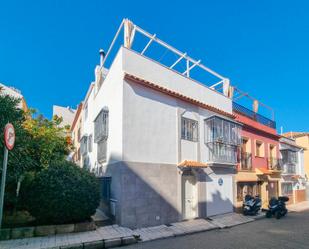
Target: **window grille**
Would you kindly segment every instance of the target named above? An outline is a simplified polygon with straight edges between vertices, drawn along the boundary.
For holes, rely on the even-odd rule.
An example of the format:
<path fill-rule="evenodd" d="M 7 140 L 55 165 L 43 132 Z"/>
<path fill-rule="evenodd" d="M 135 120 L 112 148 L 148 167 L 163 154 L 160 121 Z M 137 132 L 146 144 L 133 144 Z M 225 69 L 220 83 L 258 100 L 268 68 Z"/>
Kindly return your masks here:
<path fill-rule="evenodd" d="M 97 142 L 103 139 L 107 139 L 108 135 L 108 121 L 109 115 L 108 110 L 104 109 L 103 108 L 96 118 L 94 122 L 95 123 L 94 138 L 94 142 L 98 143 Z"/>
<path fill-rule="evenodd" d="M 88 137 L 89 136 L 85 135 L 81 138 L 80 142 L 80 146 L 81 154 L 83 155 L 87 154 Z"/>
<path fill-rule="evenodd" d="M 187 140 L 195 142 L 199 141 L 198 140 L 198 121 L 197 121 L 190 119 L 182 117 L 181 122 L 181 138 Z"/>
<path fill-rule="evenodd" d="M 92 147 L 93 147 L 92 143 L 93 145 L 93 135 L 91 135 L 93 134 L 89 135 L 88 140 L 88 152 L 92 152 Z"/>
<path fill-rule="evenodd" d="M 236 164 L 238 160 L 238 149 L 241 144 L 241 135 L 240 133 L 241 129 L 241 125 L 237 123 L 230 120 L 225 119 L 218 116 L 213 116 L 205 120 L 205 143 L 208 149 L 208 161 L 216 163 L 227 163 Z"/>
<path fill-rule="evenodd" d="M 107 152 L 107 140 L 105 139 L 101 139 L 103 140 L 98 141 L 97 146 L 97 159 L 99 163 L 106 162 Z"/>

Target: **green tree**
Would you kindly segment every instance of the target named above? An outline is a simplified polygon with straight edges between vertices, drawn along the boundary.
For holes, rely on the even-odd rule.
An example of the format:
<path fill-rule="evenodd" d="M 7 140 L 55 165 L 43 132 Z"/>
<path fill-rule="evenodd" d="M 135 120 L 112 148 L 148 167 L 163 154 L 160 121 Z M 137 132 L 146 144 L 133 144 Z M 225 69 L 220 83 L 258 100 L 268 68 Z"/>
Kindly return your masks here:
<path fill-rule="evenodd" d="M 64 160 L 69 152 L 70 146 L 70 142 L 65 135 L 65 128 L 60 128 L 61 118 L 55 117 L 51 120 L 46 119 L 41 115 L 37 115 L 33 109 L 26 112 L 18 108 L 19 100 L 10 96 L 2 94 L 0 88 L 0 137 L 3 138 L 3 130 L 8 121 L 14 125 L 16 136 L 16 142 L 13 150 L 9 152 L 8 168 L 7 173 L 6 187 L 5 206 L 10 209 L 14 206 L 16 206 L 19 190 L 24 177 L 28 174 L 35 174 L 48 167 L 51 162 L 60 160 Z M 0 139 L 0 163 L 1 161 L 0 169 L 2 169 L 3 153 L 4 146 L 3 139 Z"/>

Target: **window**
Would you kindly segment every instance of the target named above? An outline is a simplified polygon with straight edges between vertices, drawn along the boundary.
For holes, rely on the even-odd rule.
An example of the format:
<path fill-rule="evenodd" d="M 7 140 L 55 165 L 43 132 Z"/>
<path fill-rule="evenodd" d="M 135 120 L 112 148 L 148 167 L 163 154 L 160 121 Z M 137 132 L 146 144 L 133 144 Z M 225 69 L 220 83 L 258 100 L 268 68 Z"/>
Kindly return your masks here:
<path fill-rule="evenodd" d="M 283 164 L 290 164 L 297 163 L 298 161 L 297 157 L 297 153 L 296 151 L 288 150 L 283 150 L 281 151 Z"/>
<path fill-rule="evenodd" d="M 102 109 L 96 118 L 94 122 L 95 122 L 94 137 L 94 142 L 97 142 L 103 139 L 107 139 L 108 135 L 108 121 L 109 113 L 107 109 Z"/>
<path fill-rule="evenodd" d="M 257 196 L 255 195 L 260 195 L 260 185 L 256 182 L 238 182 L 237 185 L 237 201 L 243 201 L 243 200 L 246 195 Z"/>
<path fill-rule="evenodd" d="M 100 162 L 101 163 L 106 161 L 107 153 L 107 140 L 105 139 L 100 140 L 97 144 L 97 158 L 98 162 Z"/>
<path fill-rule="evenodd" d="M 80 142 L 80 146 L 81 154 L 83 155 L 87 154 L 88 146 L 87 147 L 88 143 L 88 137 L 89 136 L 85 135 L 81 138 Z"/>
<path fill-rule="evenodd" d="M 262 142 L 260 141 L 256 141 L 255 156 L 258 157 L 263 157 L 264 155 L 263 147 L 264 149 L 264 147 Z"/>
<path fill-rule="evenodd" d="M 290 182 L 285 182 L 281 184 L 282 194 L 283 195 L 293 195 L 293 184 Z"/>
<path fill-rule="evenodd" d="M 241 126 L 237 123 L 227 119 L 222 118 L 218 116 L 212 116 L 212 117 L 205 119 L 205 143 L 208 148 L 208 161 L 215 163 L 226 163 L 237 164 L 237 157 L 238 149 L 241 143 L 241 138 L 240 134 Z"/>
<path fill-rule="evenodd" d="M 248 139 L 243 137 L 242 139 L 241 150 L 243 153 L 249 152 L 248 147 L 248 142 L 249 140 Z"/>
<path fill-rule="evenodd" d="M 89 134 L 88 141 L 88 152 L 92 152 L 92 148 L 93 138 L 92 133 L 90 136 Z"/>
<path fill-rule="evenodd" d="M 214 142 L 220 142 L 226 144 L 237 146 L 241 144 L 241 138 L 240 133 L 241 129 L 241 125 L 237 123 L 227 119 L 222 118 L 218 116 L 212 116 L 212 117 L 205 119 L 205 143 Z"/>
<path fill-rule="evenodd" d="M 194 120 L 182 117 L 181 122 L 181 138 L 187 140 L 195 142 L 199 141 L 198 140 L 198 122 Z"/>

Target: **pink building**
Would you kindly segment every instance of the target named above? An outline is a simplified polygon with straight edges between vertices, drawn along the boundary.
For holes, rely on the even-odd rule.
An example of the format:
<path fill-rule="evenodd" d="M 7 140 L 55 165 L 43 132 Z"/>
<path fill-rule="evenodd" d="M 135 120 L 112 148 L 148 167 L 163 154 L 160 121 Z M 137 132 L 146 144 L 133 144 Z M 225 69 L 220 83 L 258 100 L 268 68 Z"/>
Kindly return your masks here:
<path fill-rule="evenodd" d="M 242 138 L 242 142 L 238 167 L 238 171 L 235 182 L 237 193 L 236 207 L 239 208 L 242 203 L 243 199 L 246 194 L 255 195 L 261 195 L 263 206 L 267 206 L 268 200 L 272 197 L 277 197 L 280 192 L 280 177 L 279 150 L 279 137 L 276 132 L 276 123 L 273 121 L 244 107 L 234 103 L 233 107 L 233 111 L 236 117 L 236 121 L 243 124 L 241 134 Z"/>

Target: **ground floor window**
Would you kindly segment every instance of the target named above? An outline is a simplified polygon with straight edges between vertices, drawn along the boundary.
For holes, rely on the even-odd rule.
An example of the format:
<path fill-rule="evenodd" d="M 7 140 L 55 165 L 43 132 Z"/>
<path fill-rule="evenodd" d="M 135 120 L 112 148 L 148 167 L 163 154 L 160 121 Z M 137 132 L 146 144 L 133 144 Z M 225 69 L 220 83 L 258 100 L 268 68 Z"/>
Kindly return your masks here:
<path fill-rule="evenodd" d="M 293 183 L 291 182 L 285 182 L 281 184 L 282 195 L 293 195 Z"/>
<path fill-rule="evenodd" d="M 237 201 L 242 201 L 246 195 L 257 196 L 255 195 L 260 195 L 260 184 L 257 182 L 238 182 L 237 185 Z"/>

